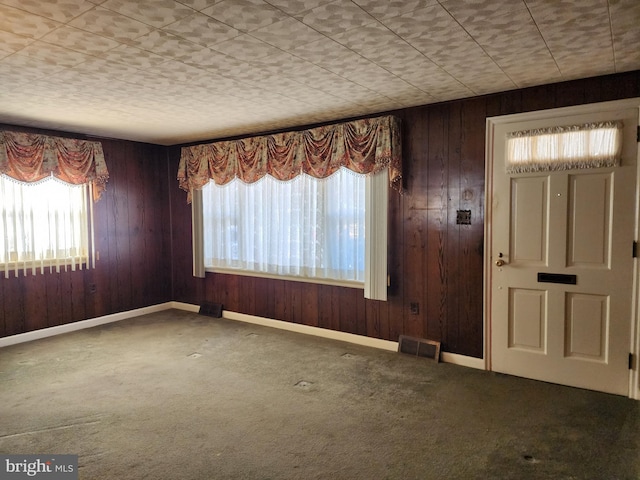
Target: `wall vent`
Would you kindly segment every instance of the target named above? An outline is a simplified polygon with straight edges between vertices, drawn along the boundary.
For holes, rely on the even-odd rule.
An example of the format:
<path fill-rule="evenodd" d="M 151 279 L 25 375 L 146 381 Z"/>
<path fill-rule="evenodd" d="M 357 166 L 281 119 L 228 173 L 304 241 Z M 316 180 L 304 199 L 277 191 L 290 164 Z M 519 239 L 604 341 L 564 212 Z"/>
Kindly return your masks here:
<path fill-rule="evenodd" d="M 429 358 L 439 362 L 440 354 L 440 342 L 424 339 L 402 335 L 400 335 L 399 339 L 398 352 L 420 357 Z"/>
<path fill-rule="evenodd" d="M 216 318 L 221 318 L 222 316 L 223 305 L 218 303 L 204 303 L 200 305 L 199 314 L 208 316 Z"/>

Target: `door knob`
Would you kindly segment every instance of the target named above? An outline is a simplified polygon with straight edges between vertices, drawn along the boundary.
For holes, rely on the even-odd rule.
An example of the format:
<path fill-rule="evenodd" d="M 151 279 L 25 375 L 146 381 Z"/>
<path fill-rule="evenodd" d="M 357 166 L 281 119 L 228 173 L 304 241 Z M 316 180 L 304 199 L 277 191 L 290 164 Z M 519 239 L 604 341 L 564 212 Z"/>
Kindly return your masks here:
<path fill-rule="evenodd" d="M 504 265 L 505 265 L 506 262 L 504 260 L 500 259 L 495 262 L 496 266 L 500 267 Z"/>

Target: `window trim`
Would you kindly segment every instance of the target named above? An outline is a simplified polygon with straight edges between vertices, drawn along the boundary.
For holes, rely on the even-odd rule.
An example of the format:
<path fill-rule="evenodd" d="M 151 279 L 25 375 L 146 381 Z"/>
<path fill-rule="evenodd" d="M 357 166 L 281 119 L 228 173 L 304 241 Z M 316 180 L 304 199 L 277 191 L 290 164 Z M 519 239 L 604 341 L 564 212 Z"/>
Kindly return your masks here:
<path fill-rule="evenodd" d="M 202 191 L 195 189 L 191 190 L 192 200 L 192 239 L 193 261 L 193 276 L 204 279 L 206 272 L 238 275 L 327 285 L 363 289 L 365 298 L 387 301 L 387 255 L 388 197 L 389 193 L 388 174 L 388 168 L 374 174 L 366 175 L 365 198 L 365 282 L 359 282 L 299 276 L 277 275 L 243 269 L 209 268 L 204 267 L 204 249 L 203 198 Z"/>

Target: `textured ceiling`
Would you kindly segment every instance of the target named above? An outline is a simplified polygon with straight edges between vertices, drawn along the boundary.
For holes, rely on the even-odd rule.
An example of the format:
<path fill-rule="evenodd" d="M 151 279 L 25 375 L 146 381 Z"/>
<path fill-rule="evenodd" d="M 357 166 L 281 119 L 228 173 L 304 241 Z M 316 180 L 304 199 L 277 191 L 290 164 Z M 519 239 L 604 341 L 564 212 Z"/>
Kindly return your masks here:
<path fill-rule="evenodd" d="M 56 129 L 168 145 L 280 129 L 565 80 L 640 69 L 640 0 L 125 0 L 0 0 L 0 123 Z"/>

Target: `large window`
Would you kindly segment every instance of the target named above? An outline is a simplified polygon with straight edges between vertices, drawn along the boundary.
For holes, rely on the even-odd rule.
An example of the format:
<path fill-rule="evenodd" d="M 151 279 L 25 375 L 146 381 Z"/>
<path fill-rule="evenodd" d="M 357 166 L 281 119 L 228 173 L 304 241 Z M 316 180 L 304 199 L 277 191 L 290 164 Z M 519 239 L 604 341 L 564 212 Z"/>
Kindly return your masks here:
<path fill-rule="evenodd" d="M 87 263 L 89 256 L 91 226 L 89 211 L 90 204 L 87 184 L 77 185 L 68 184 L 51 177 L 35 183 L 22 183 L 0 174 L 0 269 L 4 270 L 6 277 L 11 270 L 17 272 L 31 270 L 35 273 L 38 268 L 42 271 L 46 267 L 59 271 L 61 267 L 74 269 Z"/>
<path fill-rule="evenodd" d="M 343 168 L 327 179 L 316 179 L 302 174 L 289 182 L 282 182 L 267 176 L 258 182 L 246 185 L 237 179 L 223 187 L 211 182 L 202 189 L 193 191 L 194 274 L 201 276 L 207 271 L 283 278 L 364 288 L 365 298 L 386 300 L 387 278 L 387 238 L 388 176 L 386 169 L 374 175 L 358 175 Z"/>
<path fill-rule="evenodd" d="M 327 179 L 317 179 L 304 174 L 284 183 L 268 176 L 253 184 L 246 184 L 237 179 L 221 187 L 210 181 L 203 189 L 204 264 L 207 269 L 226 268 L 280 275 L 356 282 L 363 283 L 365 271 L 365 177 L 345 169 L 340 169 Z"/>
<path fill-rule="evenodd" d="M 384 116 L 302 130 L 182 147 L 177 177 L 180 187 L 188 193 L 187 201 L 192 202 L 194 275 L 203 278 L 206 270 L 291 278 L 298 280 L 363 287 L 365 298 L 380 300 L 387 299 L 387 213 L 389 187 L 402 192 L 401 141 L 398 117 Z"/>

